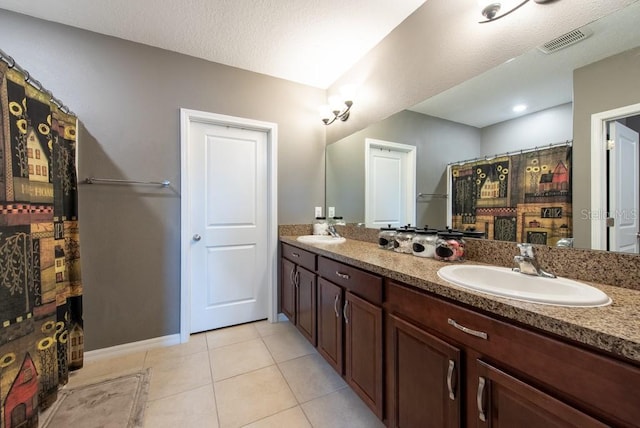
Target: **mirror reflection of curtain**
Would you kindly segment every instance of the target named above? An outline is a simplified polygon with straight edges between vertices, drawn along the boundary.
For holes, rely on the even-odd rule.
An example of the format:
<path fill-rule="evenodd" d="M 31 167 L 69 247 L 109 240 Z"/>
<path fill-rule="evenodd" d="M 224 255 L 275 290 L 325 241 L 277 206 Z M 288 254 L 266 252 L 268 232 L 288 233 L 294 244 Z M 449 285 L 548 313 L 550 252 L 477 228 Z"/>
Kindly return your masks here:
<path fill-rule="evenodd" d="M 452 221 L 454 229 L 483 231 L 489 239 L 550 245 L 554 245 L 562 238 L 572 237 L 572 194 L 571 190 L 572 148 L 566 144 L 561 146 L 539 149 L 489 159 L 482 159 L 451 166 L 452 194 Z"/>
<path fill-rule="evenodd" d="M 0 121 L 2 125 L 0 138 L 0 428 L 10 428 L 19 419 L 24 426 L 38 426 L 38 411 L 48 407 L 56 400 L 58 387 L 68 382 L 68 372 L 83 366 L 82 298 L 77 207 L 77 185 L 75 154 L 77 118 L 60 110 L 46 94 L 27 83 L 21 73 L 0 62 Z"/>

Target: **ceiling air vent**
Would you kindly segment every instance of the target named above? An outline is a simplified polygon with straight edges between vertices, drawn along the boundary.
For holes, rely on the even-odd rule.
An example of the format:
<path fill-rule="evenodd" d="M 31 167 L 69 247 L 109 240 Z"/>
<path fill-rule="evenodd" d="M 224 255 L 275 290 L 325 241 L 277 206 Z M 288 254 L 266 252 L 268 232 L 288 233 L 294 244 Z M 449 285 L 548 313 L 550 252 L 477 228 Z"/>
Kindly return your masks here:
<path fill-rule="evenodd" d="M 579 42 L 589 37 L 593 34 L 592 30 L 585 28 L 581 28 L 569 32 L 538 47 L 538 49 L 547 54 L 553 53 L 557 51 Z"/>

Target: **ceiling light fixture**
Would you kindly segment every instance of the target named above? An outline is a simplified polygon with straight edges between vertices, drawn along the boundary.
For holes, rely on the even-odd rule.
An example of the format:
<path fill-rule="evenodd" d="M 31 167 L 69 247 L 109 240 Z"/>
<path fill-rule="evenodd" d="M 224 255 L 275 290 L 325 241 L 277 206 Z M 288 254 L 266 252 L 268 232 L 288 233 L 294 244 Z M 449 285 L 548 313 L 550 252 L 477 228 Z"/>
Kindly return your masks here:
<path fill-rule="evenodd" d="M 516 105 L 511 109 L 515 112 L 522 112 L 526 110 L 527 109 L 527 105 L 523 104 L 519 104 L 517 105 Z"/>
<path fill-rule="evenodd" d="M 351 108 L 353 104 L 355 89 L 354 85 L 346 85 L 340 88 L 340 95 L 333 95 L 329 97 L 328 104 L 320 107 L 319 110 L 322 122 L 326 125 L 330 125 L 338 119 L 345 122 L 349 117 Z"/>
<path fill-rule="evenodd" d="M 481 13 L 487 19 L 484 21 L 479 21 L 479 23 L 486 23 L 495 21 L 508 15 L 529 2 L 529 0 L 519 1 L 521 0 L 513 1 L 505 0 L 501 1 L 487 0 L 478 0 L 478 3 L 481 8 Z M 549 0 L 533 0 L 537 3 L 541 4 L 551 1 Z"/>

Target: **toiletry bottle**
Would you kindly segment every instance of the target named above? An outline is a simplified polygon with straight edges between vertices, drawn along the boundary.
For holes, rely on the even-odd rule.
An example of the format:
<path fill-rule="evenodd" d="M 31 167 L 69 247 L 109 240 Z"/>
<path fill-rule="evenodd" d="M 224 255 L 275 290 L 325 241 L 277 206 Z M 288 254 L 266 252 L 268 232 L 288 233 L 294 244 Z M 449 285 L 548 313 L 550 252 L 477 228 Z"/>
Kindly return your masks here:
<path fill-rule="evenodd" d="M 326 218 L 327 217 L 316 217 L 313 223 L 313 234 L 316 235 L 328 235 L 328 224 Z"/>
<path fill-rule="evenodd" d="M 333 224 L 339 226 L 346 226 L 346 222 L 344 220 L 342 216 L 334 216 L 333 219 Z"/>
<path fill-rule="evenodd" d="M 396 228 L 392 228 L 390 224 L 386 228 L 384 227 L 380 229 L 378 236 L 378 244 L 379 248 L 383 249 L 392 250 L 394 246 L 396 232 Z"/>
<path fill-rule="evenodd" d="M 436 245 L 434 257 L 436 260 L 447 261 L 464 261 L 465 247 L 465 242 L 463 239 L 463 233 L 454 231 L 450 230 L 438 231 L 438 239 Z"/>
<path fill-rule="evenodd" d="M 412 252 L 414 256 L 429 258 L 433 258 L 435 253 L 435 249 L 438 237 L 437 234 L 437 230 L 433 229 L 429 229 L 426 226 L 425 229 L 416 229 L 416 234 L 412 240 Z"/>
<path fill-rule="evenodd" d="M 415 228 L 410 228 L 410 224 L 402 228 L 398 229 L 395 236 L 394 247 L 394 251 L 401 253 L 412 254 L 412 240 L 415 235 Z"/>

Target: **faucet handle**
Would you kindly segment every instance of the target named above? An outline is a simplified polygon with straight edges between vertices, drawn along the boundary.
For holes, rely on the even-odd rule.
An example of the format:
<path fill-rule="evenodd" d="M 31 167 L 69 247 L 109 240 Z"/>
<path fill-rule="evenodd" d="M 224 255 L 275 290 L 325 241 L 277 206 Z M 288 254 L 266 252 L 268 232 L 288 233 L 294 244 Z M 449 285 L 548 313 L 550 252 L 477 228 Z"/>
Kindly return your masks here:
<path fill-rule="evenodd" d="M 521 256 L 525 257 L 534 258 L 534 249 L 531 243 L 518 243 L 517 245 L 520 251 Z"/>

